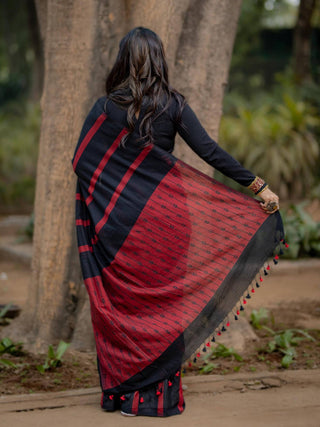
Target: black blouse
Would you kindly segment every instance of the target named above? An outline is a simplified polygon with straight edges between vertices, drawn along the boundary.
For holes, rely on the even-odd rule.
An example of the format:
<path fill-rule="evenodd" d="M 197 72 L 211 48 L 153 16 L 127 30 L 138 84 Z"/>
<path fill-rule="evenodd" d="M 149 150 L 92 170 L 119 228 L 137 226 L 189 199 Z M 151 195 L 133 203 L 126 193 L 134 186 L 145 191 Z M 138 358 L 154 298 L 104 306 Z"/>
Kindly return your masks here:
<path fill-rule="evenodd" d="M 255 178 L 255 175 L 245 168 L 229 154 L 218 145 L 207 133 L 194 112 L 187 103 L 184 107 L 181 118 L 179 123 L 173 118 L 177 116 L 177 102 L 173 100 L 168 110 L 167 110 L 153 121 L 153 134 L 156 145 L 171 153 L 174 147 L 176 133 L 178 133 L 196 154 L 197 154 L 210 165 L 225 175 L 231 178 L 243 186 L 249 186 Z M 127 119 L 127 111 L 108 99 L 105 105 L 105 110 L 109 117 L 113 120 L 122 122 L 124 126 L 128 126 Z M 132 137 L 138 137 L 138 129 L 144 113 L 144 106 L 142 106 L 139 117 L 136 121 L 135 131 L 133 132 Z"/>

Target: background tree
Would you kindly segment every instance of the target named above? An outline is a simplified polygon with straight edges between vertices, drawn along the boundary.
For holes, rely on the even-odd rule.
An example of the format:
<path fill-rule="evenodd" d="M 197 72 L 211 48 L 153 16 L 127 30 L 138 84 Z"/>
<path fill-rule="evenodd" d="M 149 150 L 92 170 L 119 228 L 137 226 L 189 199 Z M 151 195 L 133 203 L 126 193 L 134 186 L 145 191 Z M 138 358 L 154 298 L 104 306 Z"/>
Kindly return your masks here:
<path fill-rule="evenodd" d="M 190 0 L 108 0 L 38 0 L 36 3 L 44 49 L 45 63 L 44 91 L 41 100 L 42 118 L 35 207 L 35 226 L 32 276 L 26 308 L 20 318 L 10 326 L 10 337 L 22 338 L 35 350 L 41 349 L 49 343 L 59 339 L 72 339 L 76 348 L 87 348 L 93 344 L 92 337 L 88 332 L 91 328 L 88 316 L 88 305 L 81 279 L 76 250 L 74 226 L 74 200 L 75 178 L 71 166 L 71 160 L 84 117 L 96 98 L 103 93 L 104 79 L 114 61 L 120 38 L 131 28 L 140 25 L 146 26 L 157 32 L 164 41 L 171 73 L 171 83 L 184 93 L 212 137 L 217 137 L 222 108 L 222 102 L 241 3 L 241 0 L 208 0 L 197 2 Z M 177 143 L 176 155 L 210 174 L 212 170 L 189 151 L 185 151 L 186 144 Z"/>
<path fill-rule="evenodd" d="M 296 81 L 300 83 L 307 80 L 312 80 L 311 69 L 311 47 L 312 25 L 312 19 L 316 6 L 316 0 L 300 0 L 298 15 L 294 35 L 294 70 Z"/>

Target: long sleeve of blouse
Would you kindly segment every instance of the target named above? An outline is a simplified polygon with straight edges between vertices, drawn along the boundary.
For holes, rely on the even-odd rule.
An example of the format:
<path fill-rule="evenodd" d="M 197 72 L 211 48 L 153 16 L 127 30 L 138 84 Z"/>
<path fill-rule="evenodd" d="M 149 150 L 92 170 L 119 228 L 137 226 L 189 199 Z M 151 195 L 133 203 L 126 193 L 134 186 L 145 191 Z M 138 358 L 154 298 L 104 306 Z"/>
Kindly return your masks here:
<path fill-rule="evenodd" d="M 245 168 L 234 158 L 217 144 L 208 134 L 201 124 L 195 113 L 187 103 L 183 110 L 180 123 L 175 126 L 178 133 L 186 142 L 194 152 L 210 165 L 225 175 L 231 178 L 243 186 L 249 186 L 255 178 L 255 175 L 250 171 Z"/>

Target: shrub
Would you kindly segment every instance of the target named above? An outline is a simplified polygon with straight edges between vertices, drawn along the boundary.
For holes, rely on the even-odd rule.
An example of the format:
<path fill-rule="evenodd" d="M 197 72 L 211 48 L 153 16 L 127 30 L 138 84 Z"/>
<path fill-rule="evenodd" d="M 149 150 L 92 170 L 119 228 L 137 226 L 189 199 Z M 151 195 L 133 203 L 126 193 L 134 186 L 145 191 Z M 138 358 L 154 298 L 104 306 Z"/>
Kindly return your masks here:
<path fill-rule="evenodd" d="M 286 236 L 289 246 L 284 252 L 284 257 L 294 259 L 305 256 L 311 256 L 320 257 L 320 222 L 314 221 L 308 213 L 303 210 L 307 202 L 304 202 L 297 205 L 292 204 L 287 211 L 281 211 Z"/>
<path fill-rule="evenodd" d="M 236 116 L 226 116 L 222 118 L 219 138 L 221 145 L 247 168 L 256 174 L 261 176 L 270 184 L 271 188 L 281 196 L 286 198 L 291 197 L 297 198 L 305 195 L 313 185 L 315 170 L 319 156 L 319 146 L 314 132 L 319 128 L 320 122 L 315 109 L 305 102 L 295 100 L 288 95 L 283 95 L 282 103 L 272 104 L 270 100 L 254 110 L 244 106 L 236 106 Z"/>
<path fill-rule="evenodd" d="M 40 125 L 40 109 L 38 104 L 24 103 L 21 100 L 21 104 L 12 104 L 6 107 L 6 110 L 0 111 L 0 203 L 6 205 L 16 204 L 20 206 L 25 204 L 29 206 L 33 204 L 35 184 L 38 144 Z"/>

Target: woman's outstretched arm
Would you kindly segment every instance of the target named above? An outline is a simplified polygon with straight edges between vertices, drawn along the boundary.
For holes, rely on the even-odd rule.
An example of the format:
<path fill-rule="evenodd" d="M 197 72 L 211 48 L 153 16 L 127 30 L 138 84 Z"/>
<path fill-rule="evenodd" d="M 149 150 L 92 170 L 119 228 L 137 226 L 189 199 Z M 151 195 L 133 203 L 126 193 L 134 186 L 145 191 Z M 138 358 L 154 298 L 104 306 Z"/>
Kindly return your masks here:
<path fill-rule="evenodd" d="M 260 178 L 255 175 L 250 171 L 242 166 L 238 161 L 223 149 L 211 138 L 201 124 L 195 113 L 187 103 L 183 110 L 180 123 L 177 126 L 177 131 L 190 147 L 195 152 L 205 161 L 223 174 L 231 178 L 240 184 L 248 187 L 264 201 L 260 205 L 266 212 L 271 213 L 278 208 L 279 200 L 278 196 L 269 189 L 267 184 Z"/>

